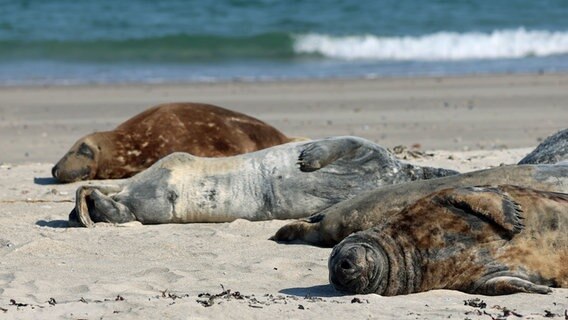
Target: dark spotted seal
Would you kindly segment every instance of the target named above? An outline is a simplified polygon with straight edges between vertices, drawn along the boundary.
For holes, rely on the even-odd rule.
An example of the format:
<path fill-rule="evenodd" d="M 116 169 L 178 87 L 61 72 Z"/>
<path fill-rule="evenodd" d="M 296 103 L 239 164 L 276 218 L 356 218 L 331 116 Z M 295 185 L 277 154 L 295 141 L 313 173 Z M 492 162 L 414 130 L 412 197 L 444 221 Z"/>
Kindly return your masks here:
<path fill-rule="evenodd" d="M 549 192 L 506 185 L 495 187 L 468 187 L 442 190 L 425 197 L 373 228 L 349 236 L 334 248 L 329 259 L 329 280 L 338 290 L 351 293 L 375 293 L 388 296 L 421 292 L 434 289 L 452 289 L 474 294 L 499 295 L 521 292 L 545 294 L 551 291 L 550 287 L 568 288 L 568 194 Z"/>
<path fill-rule="evenodd" d="M 196 103 L 172 103 L 155 106 L 120 124 L 115 130 L 90 134 L 78 140 L 67 153 L 52 169 L 52 175 L 58 180 L 64 182 L 92 179 L 115 179 L 129 177 L 147 168 L 160 159 L 173 152 L 185 152 L 204 157 L 218 157 L 235 155 L 255 151 L 294 140 L 267 124 L 247 115 L 211 105 Z"/>
<path fill-rule="evenodd" d="M 408 205 L 434 191 L 448 188 L 481 185 L 490 185 L 511 184 L 548 191 L 568 193 L 568 164 L 558 164 L 556 165 L 530 165 L 506 166 L 466 173 L 459 175 L 424 181 L 418 181 L 380 188 L 364 193 L 335 205 L 312 216 L 291 223 L 282 227 L 271 239 L 278 241 L 299 241 L 320 246 L 333 246 L 351 233 L 367 229 L 383 221 L 391 215 L 398 212 Z"/>
<path fill-rule="evenodd" d="M 159 161 L 148 169 L 131 178 L 110 186 L 86 186 L 78 188 L 75 209 L 69 217 L 71 225 L 93 226 L 93 222 L 123 223 L 136 220 L 146 224 L 204 222 L 224 222 L 241 218 L 251 220 L 283 219 L 305 217 L 364 191 L 386 185 L 457 174 L 457 171 L 417 166 L 401 162 L 385 149 L 365 139 L 354 137 L 335 137 L 316 141 L 290 143 L 247 154 L 223 158 L 203 158 L 184 153 L 175 153 Z"/>
<path fill-rule="evenodd" d="M 568 161 L 568 129 L 565 129 L 547 138 L 534 150 L 522 159 L 518 164 L 552 164 L 564 161 Z"/>

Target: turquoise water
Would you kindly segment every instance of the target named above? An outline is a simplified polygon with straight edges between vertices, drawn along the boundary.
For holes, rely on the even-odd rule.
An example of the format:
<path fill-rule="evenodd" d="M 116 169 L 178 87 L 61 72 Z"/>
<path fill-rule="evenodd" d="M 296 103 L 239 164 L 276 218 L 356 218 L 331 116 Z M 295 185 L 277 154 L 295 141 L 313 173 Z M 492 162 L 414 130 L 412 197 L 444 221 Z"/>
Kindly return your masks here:
<path fill-rule="evenodd" d="M 0 0 L 0 85 L 56 83 L 92 83 L 213 81 L 217 80 L 403 76 L 486 73 L 545 72 L 568 71 L 568 1 L 525 0 L 471 1 L 392 1 L 254 0 L 185 1 L 177 0 L 102 0 L 98 1 L 70 0 Z"/>

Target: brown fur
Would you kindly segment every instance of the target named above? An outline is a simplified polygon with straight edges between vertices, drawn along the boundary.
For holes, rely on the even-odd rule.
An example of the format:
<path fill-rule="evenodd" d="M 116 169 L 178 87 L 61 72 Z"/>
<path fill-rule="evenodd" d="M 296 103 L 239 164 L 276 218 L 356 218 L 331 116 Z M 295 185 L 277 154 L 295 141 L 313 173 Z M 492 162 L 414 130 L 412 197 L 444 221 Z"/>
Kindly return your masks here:
<path fill-rule="evenodd" d="M 115 130 L 104 132 L 97 132 L 86 136 L 77 141 L 67 154 L 53 168 L 53 176 L 61 181 L 66 182 L 89 179 L 115 179 L 129 177 L 147 168 L 166 155 L 179 151 L 205 157 L 219 157 L 230 156 L 254 151 L 289 142 L 292 140 L 273 127 L 259 120 L 243 114 L 212 105 L 195 103 L 172 103 L 155 106 L 135 116 L 121 124 Z"/>
<path fill-rule="evenodd" d="M 368 293 L 373 292 L 385 295 L 405 294 L 436 289 L 453 289 L 471 293 L 494 295 L 522 292 L 547 293 L 549 286 L 568 288 L 568 194 L 541 191 L 506 185 L 495 188 L 458 188 L 439 191 L 421 199 L 390 218 L 379 226 L 348 237 L 334 249 L 329 263 L 331 280 L 338 289 L 354 293 Z M 374 258 L 364 251 L 366 260 L 353 253 L 360 244 L 373 247 L 389 259 Z M 380 276 L 378 270 L 388 271 Z"/>

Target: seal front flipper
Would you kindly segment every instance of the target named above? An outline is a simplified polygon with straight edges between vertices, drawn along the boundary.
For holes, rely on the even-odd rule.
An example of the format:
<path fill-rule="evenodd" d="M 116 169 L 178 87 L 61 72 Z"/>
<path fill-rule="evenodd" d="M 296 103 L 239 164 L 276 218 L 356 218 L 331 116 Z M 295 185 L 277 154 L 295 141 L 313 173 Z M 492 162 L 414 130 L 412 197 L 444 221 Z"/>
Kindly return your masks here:
<path fill-rule="evenodd" d="M 487 295 L 501 295 L 517 293 L 530 293 L 547 294 L 552 291 L 549 287 L 535 284 L 529 281 L 513 276 L 497 276 L 487 280 L 474 289 L 475 290 L 471 293 Z"/>
<path fill-rule="evenodd" d="M 330 138 L 325 140 L 321 140 L 314 143 L 307 143 L 300 154 L 297 162 L 300 166 L 300 170 L 304 172 L 310 172 L 318 170 L 343 157 L 351 154 L 361 147 L 363 144 L 363 140 L 353 137 L 339 137 L 337 138 Z"/>
<path fill-rule="evenodd" d="M 524 226 L 522 222 L 522 210 L 519 204 L 514 201 L 505 191 L 508 186 L 501 186 L 497 187 L 467 187 L 451 189 L 441 192 L 441 197 L 435 200 L 442 204 L 447 205 L 450 210 L 455 210 L 473 215 L 499 229 L 504 236 L 509 239 L 523 230 Z"/>

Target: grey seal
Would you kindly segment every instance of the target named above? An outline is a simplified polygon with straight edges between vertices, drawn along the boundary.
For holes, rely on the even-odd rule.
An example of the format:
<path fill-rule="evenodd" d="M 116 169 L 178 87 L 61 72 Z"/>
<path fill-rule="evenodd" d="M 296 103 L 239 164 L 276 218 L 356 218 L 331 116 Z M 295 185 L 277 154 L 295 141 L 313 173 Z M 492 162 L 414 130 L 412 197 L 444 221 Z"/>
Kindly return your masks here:
<path fill-rule="evenodd" d="M 551 136 L 548 137 L 531 152 L 521 160 L 520 159 L 519 164 L 551 164 L 568 161 L 568 129 L 564 129 Z"/>
<path fill-rule="evenodd" d="M 135 220 L 145 224 L 202 222 L 226 222 L 241 218 L 251 220 L 285 219 L 305 217 L 365 191 L 387 185 L 458 174 L 458 172 L 446 169 L 417 166 L 401 162 L 385 149 L 370 141 L 356 137 L 333 137 L 327 139 L 290 143 L 246 154 L 223 158 L 203 158 L 184 153 L 175 153 L 160 160 L 151 167 L 135 176 L 116 184 L 78 187 L 76 198 L 76 206 L 69 217 L 70 225 L 93 226 L 93 222 L 123 223 Z"/>
<path fill-rule="evenodd" d="M 434 191 L 449 188 L 482 185 L 492 185 L 509 184 L 533 188 L 546 191 L 563 192 L 568 192 L 568 164 L 561 163 L 554 165 L 516 165 L 504 166 L 422 181 L 417 181 L 378 188 L 358 195 L 304 219 L 292 222 L 279 229 L 271 239 L 283 242 L 297 241 L 330 248 L 352 233 L 370 228 L 381 223 L 390 216 L 398 212 L 415 201 Z"/>
<path fill-rule="evenodd" d="M 329 259 L 330 282 L 339 290 L 350 293 L 375 293 L 388 296 L 421 292 L 436 289 L 452 289 L 474 294 L 499 295 L 521 292 L 546 294 L 551 291 L 550 287 L 568 288 L 568 194 L 542 191 L 514 186 L 506 185 L 493 187 L 468 187 L 445 189 L 426 196 L 389 218 L 385 222 L 370 229 L 350 235 L 334 248 Z"/>

